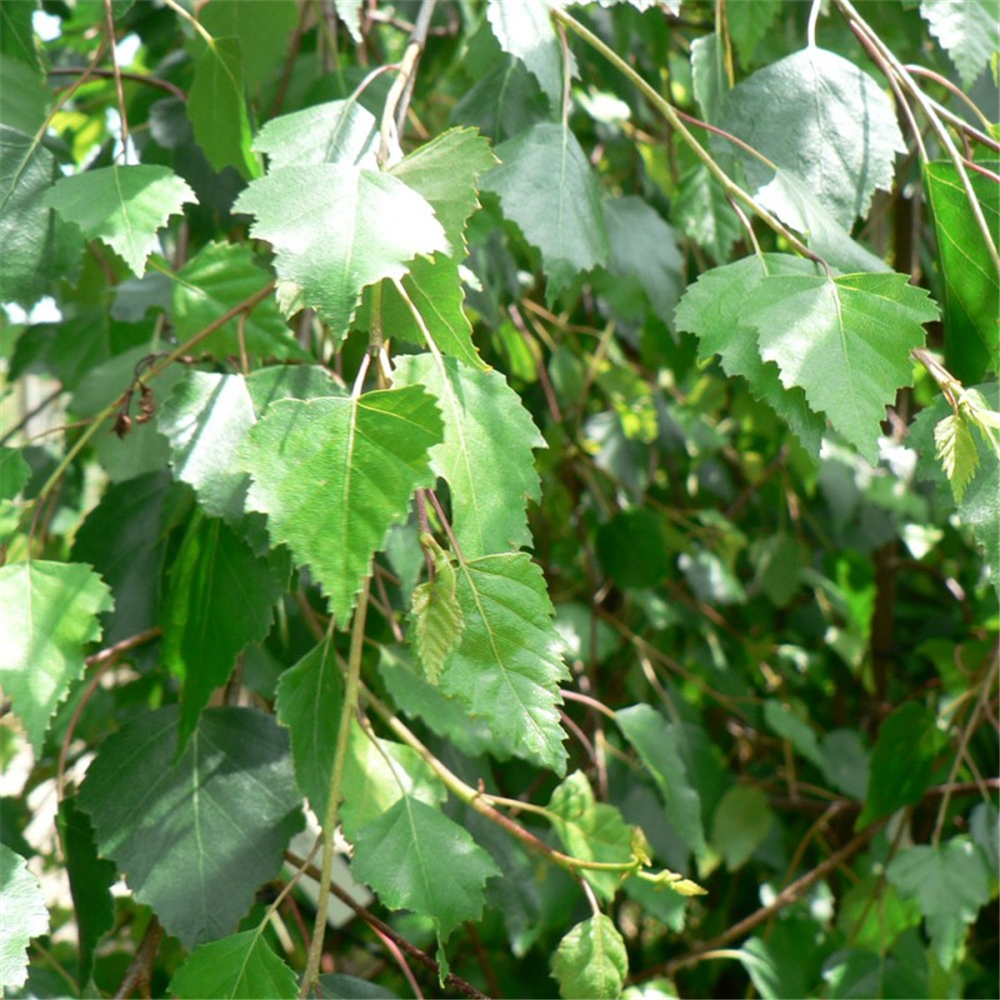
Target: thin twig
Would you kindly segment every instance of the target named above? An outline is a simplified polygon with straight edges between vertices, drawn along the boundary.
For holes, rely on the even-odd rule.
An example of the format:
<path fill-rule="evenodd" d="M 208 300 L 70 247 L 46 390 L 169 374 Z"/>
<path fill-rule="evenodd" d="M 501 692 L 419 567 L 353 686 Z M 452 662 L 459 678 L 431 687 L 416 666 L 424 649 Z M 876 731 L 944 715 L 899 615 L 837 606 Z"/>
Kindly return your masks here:
<path fill-rule="evenodd" d="M 143 996 L 149 996 L 149 985 L 152 977 L 153 963 L 164 932 L 156 916 L 152 915 L 142 940 L 131 963 L 118 989 L 114 994 L 115 1000 L 125 1000 L 132 996 L 137 986 Z"/>
<path fill-rule="evenodd" d="M 119 70 L 118 75 L 121 79 L 146 85 L 163 91 L 183 101 L 187 100 L 188 95 L 184 90 L 167 80 L 160 78 L 129 71 Z M 79 75 L 85 71 L 85 67 L 53 67 L 48 69 L 48 76 L 64 76 Z M 89 76 L 105 79 L 115 78 L 114 70 L 97 69 L 91 69 Z"/>

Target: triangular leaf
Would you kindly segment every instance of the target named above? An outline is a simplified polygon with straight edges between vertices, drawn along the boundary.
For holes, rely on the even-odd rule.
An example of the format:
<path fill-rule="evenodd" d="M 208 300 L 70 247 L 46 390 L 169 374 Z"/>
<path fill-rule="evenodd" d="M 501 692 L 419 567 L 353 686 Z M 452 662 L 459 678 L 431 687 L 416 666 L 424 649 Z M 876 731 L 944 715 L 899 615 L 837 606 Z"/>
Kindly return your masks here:
<path fill-rule="evenodd" d="M 28 870 L 27 861 L 4 844 L 0 842 L 0 889 L 3 895 L 4 904 L 0 911 L 0 989 L 22 987 L 26 981 L 28 972 L 27 951 L 31 938 L 46 934 L 49 929 L 49 915 L 38 879 Z"/>
<path fill-rule="evenodd" d="M 366 825 L 356 834 L 352 873 L 376 891 L 383 905 L 393 909 L 408 909 L 432 917 L 443 940 L 464 921 L 480 919 L 485 900 L 484 887 L 486 879 L 502 874 L 488 853 L 479 847 L 467 831 L 444 815 L 439 809 L 409 796 L 403 796 L 380 818 Z"/>
<path fill-rule="evenodd" d="M 449 357 L 439 364 L 430 354 L 401 357 L 396 368 L 397 385 L 422 384 L 438 398 L 445 422 L 443 442 L 431 451 L 431 466 L 451 487 L 453 527 L 465 558 L 474 558 L 531 544 L 525 509 L 527 499 L 540 499 L 539 479 L 531 450 L 547 446 L 520 400 L 500 372 L 474 370 Z"/>
<path fill-rule="evenodd" d="M 170 994 L 178 1000 L 196 1000 L 207 997 L 223 1000 L 293 1000 L 299 995 L 296 974 L 269 946 L 260 927 L 207 943 L 196 949 L 175 972 L 169 986 Z"/>
<path fill-rule="evenodd" d="M 199 20 L 208 32 L 217 38 L 235 38 L 239 40 L 242 73 L 248 87 L 254 88 L 275 71 L 282 61 L 289 33 L 295 26 L 297 18 L 295 8 L 282 0 L 254 0 L 251 6 L 240 0 L 213 0 L 199 12 Z"/>
<path fill-rule="evenodd" d="M 301 799 L 296 789 L 286 733 L 266 714 L 243 708 L 212 708 L 204 713 L 182 756 L 176 761 L 179 711 L 175 706 L 143 715 L 104 741 L 79 792 L 79 804 L 90 814 L 102 855 L 112 858 L 126 875 L 136 899 L 151 906 L 165 928 L 189 948 L 230 933 L 249 908 L 259 885 L 277 873 L 284 848 L 302 825 Z"/>
<path fill-rule="evenodd" d="M 55 209 L 64 219 L 78 225 L 88 240 L 99 239 L 116 251 L 136 275 L 141 277 L 145 273 L 146 258 L 157 248 L 157 234 L 171 215 L 180 214 L 185 203 L 197 203 L 197 198 L 187 183 L 166 167 L 154 165 L 118 166 L 114 165 L 62 178 L 44 199 L 44 204 Z"/>
<path fill-rule="evenodd" d="M 396 178 L 384 173 L 346 165 L 324 163 L 285 167 L 251 183 L 235 202 L 234 210 L 258 217 L 251 234 L 272 243 L 277 255 L 275 264 L 279 277 L 296 288 L 296 303 L 315 307 L 340 336 L 347 333 L 364 287 L 384 278 L 401 278 L 406 272 L 406 263 L 417 255 L 447 250 L 447 237 L 427 201 Z"/>
<path fill-rule="evenodd" d="M 527 3 L 490 0 L 487 16 L 495 37 L 503 50 L 521 59 L 537 79 L 553 104 L 559 101 L 562 90 L 563 65 L 561 47 L 550 16 L 551 0 Z M 576 63 L 570 53 L 570 73 L 576 75 Z"/>
<path fill-rule="evenodd" d="M 326 163 L 341 164 L 377 169 L 376 155 L 379 144 L 378 124 L 374 116 L 356 101 L 344 100 L 324 103 L 273 119 L 265 124 L 255 138 L 254 148 L 269 155 L 269 173 L 287 167 Z"/>
<path fill-rule="evenodd" d="M 50 719 L 74 682 L 84 674 L 84 646 L 99 639 L 102 633 L 97 615 L 111 610 L 113 604 L 108 587 L 88 565 L 35 560 L 0 567 L 0 647 L 4 652 L 3 687 L 26 731 L 36 754 L 41 754 Z"/>
<path fill-rule="evenodd" d="M 927 21 L 930 30 L 950 56 L 960 74 L 964 88 L 969 90 L 1000 49 L 1000 21 L 995 0 L 965 0 L 959 3 L 952 0 L 920 0 L 920 14 Z"/>
<path fill-rule="evenodd" d="M 952 488 L 956 504 L 961 503 L 967 486 L 974 476 L 979 463 L 979 454 L 968 422 L 961 414 L 952 413 L 937 424 L 934 433 L 937 457 L 941 460 L 943 468 Z"/>
<path fill-rule="evenodd" d="M 503 143 L 496 151 L 502 163 L 483 176 L 482 187 L 499 195 L 505 216 L 519 226 L 527 240 L 541 251 L 543 264 L 548 281 L 547 300 L 551 304 L 579 273 L 607 264 L 609 251 L 599 187 L 586 156 L 573 133 L 561 124 L 543 123 Z M 534 6 L 529 4 L 493 4 L 504 9 Z"/>
<path fill-rule="evenodd" d="M 560 995 L 567 1000 L 586 997 L 596 1000 L 616 1000 L 620 997 L 628 971 L 628 957 L 624 940 L 612 920 L 604 914 L 598 914 L 575 926 L 561 941 L 552 958 L 552 971 L 559 983 Z"/>
<path fill-rule="evenodd" d="M 447 661 L 441 680 L 444 692 L 465 701 L 473 715 L 487 722 L 500 745 L 510 753 L 537 762 L 562 773 L 565 767 L 564 736 L 556 707 L 560 702 L 557 685 L 568 674 L 562 660 L 561 641 L 551 622 L 553 612 L 539 567 L 524 553 L 509 553 L 461 563 L 458 570 L 458 597 L 466 625 L 458 648 Z"/>
<path fill-rule="evenodd" d="M 267 514 L 271 539 L 288 545 L 298 562 L 308 564 L 329 598 L 338 623 L 346 624 L 363 578 L 369 571 L 372 554 L 383 545 L 392 525 L 404 520 L 413 490 L 434 485 L 428 458 L 429 449 L 441 441 L 442 424 L 434 399 L 421 388 L 415 387 L 373 392 L 360 397 L 276 401 L 250 432 L 241 459 L 253 479 L 247 506 Z"/>

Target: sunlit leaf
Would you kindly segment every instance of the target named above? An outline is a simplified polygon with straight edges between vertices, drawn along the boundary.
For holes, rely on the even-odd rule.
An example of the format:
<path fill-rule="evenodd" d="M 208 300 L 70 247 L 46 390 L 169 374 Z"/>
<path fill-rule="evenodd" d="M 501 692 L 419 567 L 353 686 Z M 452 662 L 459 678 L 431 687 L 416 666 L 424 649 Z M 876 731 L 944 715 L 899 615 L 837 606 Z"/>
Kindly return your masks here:
<path fill-rule="evenodd" d="M 200 946 L 183 963 L 170 981 L 170 994 L 180 1000 L 196 1000 L 207 996 L 224 1000 L 294 1000 L 298 995 L 298 985 L 294 971 L 268 946 L 262 927 L 229 936 Z"/>
<path fill-rule="evenodd" d="M 552 958 L 553 974 L 559 982 L 560 995 L 567 1000 L 584 997 L 600 1000 L 618 1000 L 628 973 L 628 956 L 623 938 L 612 920 L 604 914 L 598 914 L 576 925 L 562 940 Z"/>

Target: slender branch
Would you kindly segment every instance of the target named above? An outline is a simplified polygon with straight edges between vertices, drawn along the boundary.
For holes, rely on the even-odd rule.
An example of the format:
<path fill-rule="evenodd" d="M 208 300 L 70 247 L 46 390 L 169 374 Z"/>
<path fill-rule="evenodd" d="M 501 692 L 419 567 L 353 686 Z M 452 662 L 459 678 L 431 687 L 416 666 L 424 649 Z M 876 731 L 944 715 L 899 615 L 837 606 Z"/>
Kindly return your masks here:
<path fill-rule="evenodd" d="M 180 4 L 175 0 L 162 0 L 163 4 L 171 9 L 183 19 L 193 26 L 196 31 L 203 39 L 210 48 L 215 49 L 215 40 L 205 27 Z"/>
<path fill-rule="evenodd" d="M 124 164 L 128 164 L 128 150 L 129 134 L 124 92 L 117 52 L 112 0 L 104 0 L 104 7 L 108 44 L 111 55 L 112 67 L 119 107 L 120 121 L 120 134 L 122 146 L 122 160 Z"/>
<path fill-rule="evenodd" d="M 164 932 L 156 916 L 152 915 L 145 933 L 133 959 L 119 987 L 114 995 L 115 1000 L 125 1000 L 133 995 L 135 989 L 139 987 L 143 995 L 148 996 L 154 961 Z"/>
<path fill-rule="evenodd" d="M 119 70 L 118 76 L 123 80 L 147 85 L 165 92 L 183 101 L 187 100 L 187 94 L 184 90 L 167 80 L 160 78 L 129 71 Z M 82 67 L 53 67 L 48 70 L 48 76 L 66 76 L 77 75 L 85 71 Z M 97 78 L 106 79 L 115 78 L 114 70 L 94 69 L 90 71 L 90 76 Z"/>

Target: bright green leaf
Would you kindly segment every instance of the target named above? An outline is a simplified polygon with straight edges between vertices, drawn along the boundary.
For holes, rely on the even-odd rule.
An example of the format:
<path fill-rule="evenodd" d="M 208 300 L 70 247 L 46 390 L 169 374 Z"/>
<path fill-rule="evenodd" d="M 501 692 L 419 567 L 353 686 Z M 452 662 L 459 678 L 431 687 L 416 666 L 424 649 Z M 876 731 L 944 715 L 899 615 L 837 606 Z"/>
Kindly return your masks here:
<path fill-rule="evenodd" d="M 713 846 L 722 856 L 729 871 L 736 871 L 746 863 L 765 839 L 774 821 L 774 816 L 764 792 L 757 786 L 740 784 L 731 788 L 722 799 L 717 807 L 713 818 L 712 837 Z"/>
<path fill-rule="evenodd" d="M 444 441 L 431 451 L 431 464 L 436 474 L 448 481 L 452 499 L 452 523 L 464 557 L 472 558 L 518 548 L 531 542 L 525 508 L 527 500 L 540 500 L 540 486 L 531 450 L 547 446 L 527 411 L 502 374 L 493 370 L 478 371 L 448 357 L 440 363 L 427 354 L 399 358 L 396 370 L 396 385 L 420 384 L 437 397 L 444 419 Z"/>
<path fill-rule="evenodd" d="M 37 70 L 21 60 L 0 53 L 0 120 L 8 127 L 30 135 L 40 127 L 46 116 L 49 95 Z"/>
<path fill-rule="evenodd" d="M 504 143 L 495 150 L 502 163 L 483 176 L 482 187 L 499 195 L 504 215 L 519 226 L 528 242 L 540 249 L 547 280 L 547 300 L 551 304 L 579 273 L 607 264 L 609 251 L 599 187 L 585 154 L 575 136 L 569 129 L 557 124 L 543 122 Z M 534 6 L 527 4 L 503 4 L 504 9 Z"/>
<path fill-rule="evenodd" d="M 187 183 L 166 167 L 154 165 L 118 166 L 114 165 L 65 177 L 58 181 L 42 202 L 47 206 L 53 208 L 66 220 L 78 225 L 87 240 L 99 239 L 116 251 L 137 277 L 144 275 L 147 257 L 157 248 L 157 233 L 172 215 L 181 214 L 184 203 L 197 203 L 197 198 Z"/>
<path fill-rule="evenodd" d="M 529 3 L 512 3 L 501 0 L 490 0 L 487 17 L 494 34 L 502 49 L 521 60 L 534 75 L 553 104 L 557 104 L 562 94 L 563 67 L 561 46 L 549 13 L 552 4 L 547 0 Z M 570 73 L 576 75 L 576 65 L 570 53 Z"/>
<path fill-rule="evenodd" d="M 784 7 L 784 0 L 737 0 L 726 7 L 726 18 L 730 36 L 740 63 L 745 67 L 749 66 L 757 46 L 770 32 L 776 19 Z"/>
<path fill-rule="evenodd" d="M 225 1000 L 294 1000 L 298 995 L 298 985 L 295 973 L 268 945 L 260 927 L 204 944 L 195 950 L 177 970 L 170 982 L 170 994 L 178 1000 L 192 1000 L 209 997 Z"/>
<path fill-rule="evenodd" d="M 283 60 L 289 32 L 296 26 L 297 16 L 295 7 L 282 0 L 253 0 L 252 5 L 240 0 L 213 0 L 200 11 L 199 19 L 203 27 L 217 39 L 232 37 L 238 38 L 241 58 L 240 65 L 247 87 L 253 89 L 275 72 Z"/>
<path fill-rule="evenodd" d="M 447 250 L 447 236 L 426 200 L 393 176 L 344 164 L 322 163 L 281 168 L 254 182 L 238 197 L 233 210 L 257 216 L 251 231 L 255 237 L 269 241 L 277 252 L 275 266 L 281 281 L 289 283 L 295 303 L 315 307 L 340 336 L 347 333 L 364 287 L 385 278 L 401 278 L 407 272 L 406 263 L 417 255 Z"/>
<path fill-rule="evenodd" d="M 443 691 L 467 703 L 470 713 L 488 723 L 499 745 L 511 754 L 539 762 L 562 774 L 566 758 L 558 710 L 558 682 L 568 675 L 562 660 L 561 641 L 551 622 L 553 612 L 540 568 L 523 552 L 487 556 L 458 565 L 458 596 L 465 624 L 459 646 L 446 663 L 442 677 Z"/>
<path fill-rule="evenodd" d="M 182 756 L 176 760 L 180 711 L 170 707 L 143 714 L 103 742 L 79 792 L 79 804 L 90 814 L 101 854 L 115 861 L 138 900 L 151 906 L 168 932 L 180 938 L 187 948 L 232 933 L 239 919 L 247 912 L 261 883 L 277 874 L 284 848 L 303 823 L 300 798 L 295 786 L 287 735 L 270 716 L 245 708 L 211 708 L 203 715 Z"/>
<path fill-rule="evenodd" d="M 920 0 L 920 15 L 927 21 L 930 31 L 949 54 L 960 74 L 965 90 L 969 90 L 982 72 L 996 57 L 1000 44 L 1000 21 L 995 0 L 967 0 L 957 3 L 952 0 Z"/>
<path fill-rule="evenodd" d="M 4 692 L 11 698 L 14 712 L 22 721 L 36 754 L 41 754 L 50 719 L 73 685 L 84 673 L 84 646 L 99 639 L 101 631 L 97 616 L 112 609 L 110 590 L 88 565 L 34 560 L 29 563 L 8 564 L 0 568 L 0 646 L 4 651 Z"/>
<path fill-rule="evenodd" d="M 438 686 L 443 665 L 458 643 L 464 628 L 464 620 L 457 595 L 457 581 L 455 569 L 446 552 L 439 547 L 431 535 L 426 535 L 421 541 L 433 560 L 434 578 L 414 588 L 412 596 L 410 617 L 413 629 L 413 644 L 427 680 L 433 685 Z"/>
<path fill-rule="evenodd" d="M 979 464 L 979 455 L 969 422 L 960 414 L 952 413 L 937 424 L 934 433 L 936 456 L 941 462 L 946 475 L 951 485 L 956 504 L 961 504 L 966 488 L 973 477 Z"/>
<path fill-rule="evenodd" d="M 439 809 L 405 794 L 383 815 L 359 830 L 354 841 L 353 874 L 376 892 L 382 904 L 392 909 L 408 909 L 432 917 L 437 927 L 440 938 L 444 939 L 463 922 L 480 918 L 485 900 L 484 885 L 487 879 L 502 874 L 488 853 L 479 847 L 467 831 L 444 815 Z"/>
<path fill-rule="evenodd" d="M 248 497 L 248 507 L 268 514 L 268 529 L 274 541 L 287 544 L 298 562 L 308 564 L 329 598 L 338 623 L 346 623 L 374 552 L 383 546 L 391 525 L 405 519 L 413 490 L 434 485 L 427 452 L 441 440 L 442 424 L 434 399 L 421 388 L 414 387 L 374 392 L 355 398 L 327 398 L 308 400 L 278 400 L 250 431 L 241 458 L 253 481 Z"/>
<path fill-rule="evenodd" d="M 988 867 L 978 846 L 968 837 L 958 836 L 937 845 L 918 845 L 905 848 L 889 863 L 886 873 L 889 882 L 905 897 L 913 897 L 918 901 L 937 957 L 945 969 L 952 967 L 958 957 L 968 926 L 975 921 L 979 911 L 990 899 L 990 880 Z"/>
<path fill-rule="evenodd" d="M 616 719 L 623 733 L 638 753 L 654 780 L 664 800 L 668 819 L 679 835 L 696 856 L 701 856 L 705 850 L 700 794 L 690 781 L 682 755 L 681 737 L 676 725 L 669 724 L 651 705 L 639 704 L 616 712 Z"/>
<path fill-rule="evenodd" d="M 254 149 L 269 156 L 269 173 L 288 167 L 326 163 L 378 169 L 377 154 L 379 143 L 378 123 L 371 113 L 356 101 L 342 100 L 316 105 L 273 119 L 265 124 L 255 138 Z"/>
<path fill-rule="evenodd" d="M 553 974 L 559 983 L 560 995 L 567 1000 L 587 997 L 596 1000 L 617 1000 L 620 996 L 628 971 L 628 957 L 624 941 L 612 920 L 604 914 L 598 914 L 575 926 L 561 941 L 552 958 Z"/>
<path fill-rule="evenodd" d="M 547 808 L 555 815 L 553 825 L 568 854 L 586 861 L 627 864 L 633 859 L 632 832 L 615 806 L 596 801 L 592 787 L 583 772 L 577 771 L 571 774 L 554 790 Z M 604 900 L 613 900 L 621 884 L 621 872 L 581 868 L 580 873 Z"/>
<path fill-rule="evenodd" d="M 20 989 L 26 981 L 28 973 L 27 949 L 31 939 L 49 931 L 49 915 L 38 879 L 27 869 L 27 862 L 5 844 L 0 843 L 0 888 L 3 894 L 4 904 L 0 911 L 0 992 L 8 988 Z"/>

